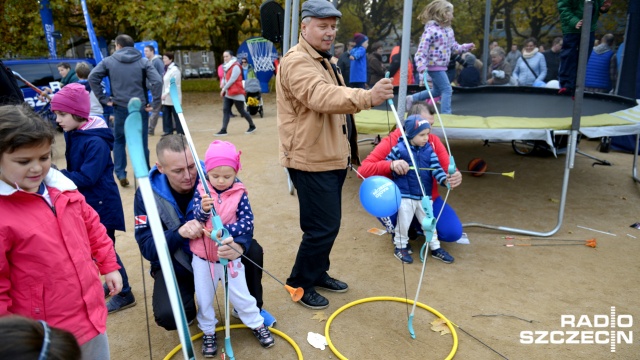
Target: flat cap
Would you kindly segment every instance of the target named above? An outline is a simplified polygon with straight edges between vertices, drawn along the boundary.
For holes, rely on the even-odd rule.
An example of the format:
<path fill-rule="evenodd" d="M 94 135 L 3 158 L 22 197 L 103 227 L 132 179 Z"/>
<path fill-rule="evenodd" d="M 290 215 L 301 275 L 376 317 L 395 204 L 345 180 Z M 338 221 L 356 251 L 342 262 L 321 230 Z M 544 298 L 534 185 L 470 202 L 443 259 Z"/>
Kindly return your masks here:
<path fill-rule="evenodd" d="M 336 17 L 341 18 L 342 15 L 340 11 L 336 9 L 332 3 L 326 0 L 308 0 L 302 4 L 302 19 L 308 17 L 323 18 Z"/>

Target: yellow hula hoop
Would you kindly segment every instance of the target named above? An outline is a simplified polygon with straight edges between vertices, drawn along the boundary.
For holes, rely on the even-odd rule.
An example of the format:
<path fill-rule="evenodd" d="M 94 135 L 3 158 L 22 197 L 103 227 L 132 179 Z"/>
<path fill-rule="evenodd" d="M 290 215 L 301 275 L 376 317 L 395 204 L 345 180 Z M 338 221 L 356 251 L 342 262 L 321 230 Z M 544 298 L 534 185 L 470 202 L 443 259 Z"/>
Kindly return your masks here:
<path fill-rule="evenodd" d="M 286 340 L 294 349 L 297 355 L 299 360 L 302 360 L 303 358 L 300 348 L 294 340 L 284 333 L 274 328 L 268 328 L 272 333 Z M 165 356 L 164 360 L 169 360 L 178 352 L 182 349 L 182 345 L 180 344 L 173 349 Z M 235 324 L 230 326 L 230 329 L 235 329 L 248 328 L 245 324 Z M 191 338 L 192 341 L 200 338 L 204 335 L 201 331 L 200 333 L 193 336 Z M 220 326 L 215 329 L 216 332 L 222 331 L 226 328 L 224 326 Z"/>
<path fill-rule="evenodd" d="M 370 297 L 354 301 L 343 306 L 332 314 L 327 321 L 325 328 L 325 335 L 328 345 L 334 354 L 341 360 L 346 360 L 348 359 L 336 349 L 331 340 L 329 333 L 331 324 L 335 317 L 345 310 L 356 305 L 369 302 L 382 301 L 394 301 L 403 303 L 414 304 L 413 300 L 403 298 L 386 296 L 382 296 L 378 297 Z M 422 303 L 418 302 L 415 305 L 432 313 L 441 319 L 445 321 L 451 333 L 453 340 L 453 345 L 451 351 L 444 360 L 449 360 L 453 358 L 457 350 L 458 344 L 458 337 L 453 325 L 449 320 L 436 310 Z"/>

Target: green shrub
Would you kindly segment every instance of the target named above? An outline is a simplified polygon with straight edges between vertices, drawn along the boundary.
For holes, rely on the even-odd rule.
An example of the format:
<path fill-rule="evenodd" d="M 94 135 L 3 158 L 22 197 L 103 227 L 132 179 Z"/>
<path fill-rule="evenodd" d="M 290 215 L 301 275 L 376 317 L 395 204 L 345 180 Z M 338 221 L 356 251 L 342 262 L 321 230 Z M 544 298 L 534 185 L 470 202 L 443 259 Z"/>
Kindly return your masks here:
<path fill-rule="evenodd" d="M 211 93 L 216 92 L 220 92 L 219 80 L 214 78 L 202 78 L 198 79 L 183 79 L 181 84 L 182 92 L 206 92 Z"/>

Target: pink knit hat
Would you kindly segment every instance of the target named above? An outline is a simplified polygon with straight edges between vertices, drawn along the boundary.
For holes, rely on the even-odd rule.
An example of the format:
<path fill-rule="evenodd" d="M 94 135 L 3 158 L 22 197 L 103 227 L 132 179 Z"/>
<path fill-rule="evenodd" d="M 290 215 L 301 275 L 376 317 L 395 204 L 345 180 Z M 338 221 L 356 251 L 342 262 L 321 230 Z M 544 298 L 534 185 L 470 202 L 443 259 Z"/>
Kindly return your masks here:
<path fill-rule="evenodd" d="M 78 83 L 70 83 L 65 86 L 52 97 L 51 104 L 51 111 L 61 111 L 69 114 L 76 115 L 84 119 L 88 119 L 90 111 L 90 99 L 89 94 L 83 85 Z"/>
<path fill-rule="evenodd" d="M 205 168 L 207 172 L 216 167 L 221 166 L 230 166 L 237 172 L 241 169 L 240 158 L 241 152 L 237 151 L 235 146 L 231 143 L 226 141 L 216 140 L 209 145 L 205 155 Z"/>

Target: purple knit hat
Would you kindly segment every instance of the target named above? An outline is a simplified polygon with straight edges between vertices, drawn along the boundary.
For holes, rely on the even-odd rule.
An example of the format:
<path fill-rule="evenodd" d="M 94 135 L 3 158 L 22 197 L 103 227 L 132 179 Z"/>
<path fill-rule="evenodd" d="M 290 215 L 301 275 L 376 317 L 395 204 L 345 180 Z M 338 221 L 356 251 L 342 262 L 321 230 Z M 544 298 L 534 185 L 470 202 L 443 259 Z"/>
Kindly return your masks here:
<path fill-rule="evenodd" d="M 241 169 L 240 156 L 241 152 L 237 151 L 235 146 L 231 143 L 226 141 L 214 140 L 209 146 L 205 154 L 205 168 L 207 172 L 216 167 L 221 166 L 230 166 L 237 172 Z"/>
<path fill-rule="evenodd" d="M 365 35 L 361 33 L 355 33 L 353 40 L 355 41 L 356 45 L 356 46 L 360 46 L 369 39 L 368 38 L 366 35 Z"/>
<path fill-rule="evenodd" d="M 88 119 L 90 111 L 90 98 L 88 93 L 83 85 L 78 83 L 70 83 L 65 86 L 59 91 L 55 93 L 51 102 L 51 111 L 59 111 L 78 116 L 84 119 Z"/>

